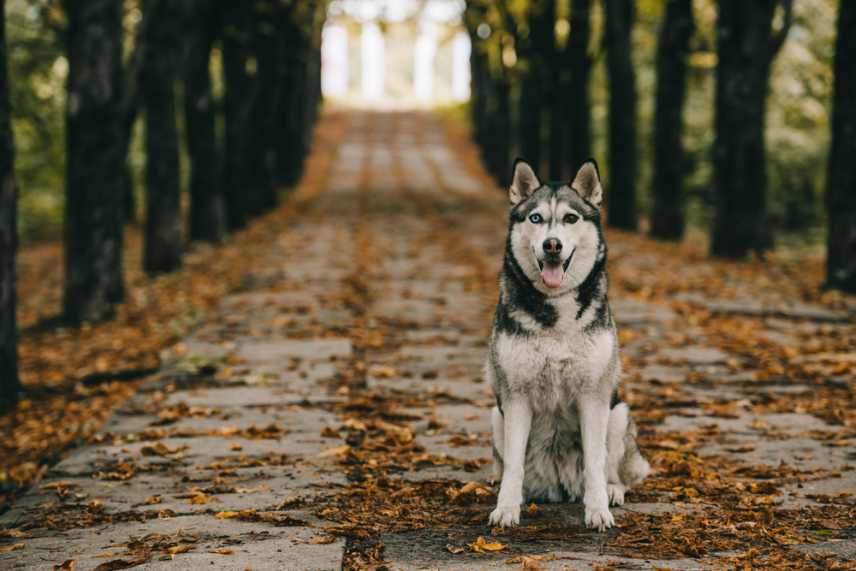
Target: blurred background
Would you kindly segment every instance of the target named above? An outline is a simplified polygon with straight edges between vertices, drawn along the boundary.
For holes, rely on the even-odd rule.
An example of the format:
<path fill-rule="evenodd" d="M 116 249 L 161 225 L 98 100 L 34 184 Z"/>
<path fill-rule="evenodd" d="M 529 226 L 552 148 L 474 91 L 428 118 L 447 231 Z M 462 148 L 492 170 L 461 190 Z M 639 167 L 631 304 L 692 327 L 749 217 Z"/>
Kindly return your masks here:
<path fill-rule="evenodd" d="M 519 133 L 525 129 L 534 141 L 533 118 L 516 112 L 529 96 L 542 114 L 538 139 L 546 166 L 548 148 L 566 172 L 584 154 L 557 147 L 557 137 L 547 133 L 552 124 L 562 131 L 577 129 L 555 113 L 568 114 L 567 104 L 573 93 L 573 51 L 579 49 L 570 23 L 573 16 L 588 25 L 577 27 L 588 61 L 589 154 L 598 158 L 608 180 L 607 150 L 609 89 L 604 2 L 574 2 L 575 17 L 570 0 L 471 2 L 467 18 L 474 30 L 467 31 L 464 0 L 333 0 L 327 5 L 322 35 L 322 87 L 328 102 L 394 107 L 469 105 L 471 37 L 477 42 L 478 68 L 489 68 L 473 105 L 508 105 L 508 132 L 507 155 L 541 156 Z M 829 141 L 836 12 L 836 0 L 806 0 L 795 3 L 788 37 L 769 69 L 769 96 L 764 124 L 769 185 L 768 215 L 772 230 L 784 241 L 817 246 L 822 243 L 824 216 L 822 194 Z M 63 34 L 68 19 L 61 2 L 45 0 L 7 0 L 7 46 L 20 199 L 19 231 L 24 242 L 59 238 L 62 229 L 65 161 L 64 112 L 68 63 Z M 694 0 L 690 22 L 668 21 L 677 35 L 671 55 L 686 62 L 685 73 L 674 81 L 685 82 L 682 173 L 690 225 L 704 228 L 712 224 L 714 212 L 713 171 L 717 14 L 715 0 Z M 637 186 L 640 214 L 651 211 L 658 40 L 670 2 L 639 0 L 627 3 L 633 11 L 628 43 L 637 93 Z M 139 42 L 144 7 L 136 0 L 122 2 L 122 46 L 128 65 Z M 145 155 L 141 116 L 135 117 L 130 144 L 129 161 L 138 206 L 142 204 Z M 222 103 L 221 46 L 216 41 L 211 54 L 214 98 Z M 776 8 L 770 28 L 783 25 L 783 8 Z M 188 171 L 186 152 L 182 149 L 181 174 L 186 180 Z M 548 43 L 537 39 L 538 25 L 548 30 Z M 507 82 L 507 104 L 495 98 Z M 491 170 L 501 171 L 508 158 Z"/>
<path fill-rule="evenodd" d="M 715 257 L 763 259 L 769 252 L 826 261 L 825 286 L 856 292 L 856 141 L 856 47 L 852 33 L 856 3 L 832 0 L 360 0 L 182 0 L 4 0 L 0 42 L 0 175 L 3 181 L 0 197 L 0 376 L 4 401 L 14 404 L 20 389 L 16 346 L 19 326 L 25 331 L 22 353 L 27 375 L 68 377 L 52 371 L 42 351 L 48 331 L 115 319 L 129 288 L 181 269 L 186 254 L 227 243 L 256 217 L 271 211 L 301 181 L 321 108 L 432 109 L 467 128 L 497 185 L 507 185 L 513 159 L 521 155 L 536 165 L 543 179 L 568 180 L 583 159 L 596 157 L 606 184 L 608 226 L 669 241 L 693 241 Z M 85 328 L 70 335 L 80 344 Z"/>

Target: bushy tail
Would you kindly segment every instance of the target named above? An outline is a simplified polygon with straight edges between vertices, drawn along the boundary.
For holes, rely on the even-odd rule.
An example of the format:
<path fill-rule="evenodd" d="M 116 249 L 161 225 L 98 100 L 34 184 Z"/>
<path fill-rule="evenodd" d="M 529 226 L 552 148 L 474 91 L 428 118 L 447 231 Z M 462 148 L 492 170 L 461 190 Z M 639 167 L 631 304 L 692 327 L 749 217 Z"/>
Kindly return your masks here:
<path fill-rule="evenodd" d="M 622 402 L 617 404 L 611 409 L 609 418 L 607 444 L 608 456 L 608 482 L 612 484 L 620 484 L 627 488 L 638 485 L 649 475 L 651 468 L 647 460 L 642 456 L 636 443 L 637 429 L 630 415 L 628 405 Z"/>

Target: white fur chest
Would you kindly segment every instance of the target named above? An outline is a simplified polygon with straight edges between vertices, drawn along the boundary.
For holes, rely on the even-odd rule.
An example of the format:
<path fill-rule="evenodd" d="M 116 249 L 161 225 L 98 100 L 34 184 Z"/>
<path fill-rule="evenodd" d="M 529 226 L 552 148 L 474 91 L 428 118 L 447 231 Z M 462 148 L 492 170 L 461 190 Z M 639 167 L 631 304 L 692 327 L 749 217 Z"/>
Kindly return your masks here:
<path fill-rule="evenodd" d="M 551 330 L 526 336 L 499 334 L 495 340 L 495 362 L 502 370 L 509 392 L 526 394 L 538 409 L 564 407 L 582 392 L 597 390 L 601 385 L 601 380 L 615 362 L 615 339 L 613 331 L 601 330 L 591 334 L 566 332 Z"/>

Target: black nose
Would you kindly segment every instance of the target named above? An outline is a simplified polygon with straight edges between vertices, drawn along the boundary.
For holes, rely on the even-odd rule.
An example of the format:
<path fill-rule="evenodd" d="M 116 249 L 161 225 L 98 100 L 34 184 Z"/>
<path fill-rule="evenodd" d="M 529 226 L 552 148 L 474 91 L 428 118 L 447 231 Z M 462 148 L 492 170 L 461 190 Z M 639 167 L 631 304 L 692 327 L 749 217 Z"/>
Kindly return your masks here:
<path fill-rule="evenodd" d="M 559 254 L 562 250 L 562 243 L 558 239 L 554 238 L 547 238 L 543 243 L 543 249 L 545 253 L 550 254 Z"/>

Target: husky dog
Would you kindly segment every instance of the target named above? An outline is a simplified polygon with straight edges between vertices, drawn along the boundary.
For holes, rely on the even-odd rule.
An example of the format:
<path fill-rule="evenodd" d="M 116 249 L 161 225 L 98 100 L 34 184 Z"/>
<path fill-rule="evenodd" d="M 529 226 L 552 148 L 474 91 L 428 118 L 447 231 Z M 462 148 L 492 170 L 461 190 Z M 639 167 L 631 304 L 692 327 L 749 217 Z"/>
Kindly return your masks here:
<path fill-rule="evenodd" d="M 586 526 L 603 531 L 615 523 L 608 504 L 622 505 L 626 489 L 641 482 L 651 470 L 635 444 L 636 430 L 626 404 L 619 400 L 616 392 L 621 370 L 616 329 L 607 299 L 606 248 L 601 223 L 602 189 L 596 164 L 592 159 L 582 165 L 571 184 L 542 184 L 530 165 L 518 158 L 509 192 L 511 208 L 505 255 L 500 280 L 500 295 L 489 345 L 486 374 L 493 387 L 498 405 L 491 410 L 496 477 L 502 477 L 497 506 L 490 516 L 490 524 L 506 527 L 518 524 L 522 501 L 584 500 Z"/>

